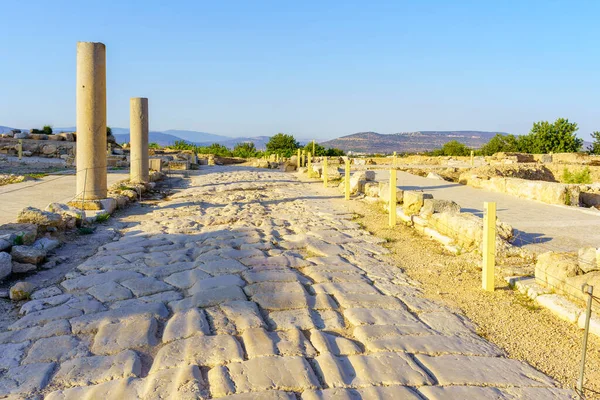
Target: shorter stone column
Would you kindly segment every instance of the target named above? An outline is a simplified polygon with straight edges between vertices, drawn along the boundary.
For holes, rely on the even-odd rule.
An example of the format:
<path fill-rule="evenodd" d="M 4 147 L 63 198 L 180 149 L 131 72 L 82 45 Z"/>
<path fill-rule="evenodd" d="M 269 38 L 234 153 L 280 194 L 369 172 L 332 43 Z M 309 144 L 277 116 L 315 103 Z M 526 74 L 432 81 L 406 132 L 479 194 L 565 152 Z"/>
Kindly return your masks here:
<path fill-rule="evenodd" d="M 130 153 L 130 181 L 138 183 L 149 182 L 149 158 L 148 154 L 149 136 L 148 103 L 148 98 L 130 98 L 130 144 L 131 148 Z"/>

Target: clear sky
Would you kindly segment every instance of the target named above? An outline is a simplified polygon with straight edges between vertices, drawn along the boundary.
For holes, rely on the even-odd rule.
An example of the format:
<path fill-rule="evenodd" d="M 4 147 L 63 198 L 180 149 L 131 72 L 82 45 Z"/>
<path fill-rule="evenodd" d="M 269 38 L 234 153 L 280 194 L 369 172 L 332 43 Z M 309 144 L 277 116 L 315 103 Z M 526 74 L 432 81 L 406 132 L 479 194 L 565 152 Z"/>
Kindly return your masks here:
<path fill-rule="evenodd" d="M 385 133 L 420 130 L 479 130 L 527 133 L 534 121 L 565 117 L 580 124 L 579 135 L 589 141 L 589 132 L 600 129 L 600 30 L 598 1 L 507 0 L 439 1 L 280 1 L 122 1 L 0 0 L 0 125 L 29 128 L 48 123 L 57 127 L 75 125 L 75 77 L 76 41 L 100 41 L 107 45 L 108 124 L 117 127 L 129 127 L 129 97 L 149 97 L 151 130 L 186 129 L 232 136 L 292 133 L 301 138 L 328 138 L 369 130 Z"/>

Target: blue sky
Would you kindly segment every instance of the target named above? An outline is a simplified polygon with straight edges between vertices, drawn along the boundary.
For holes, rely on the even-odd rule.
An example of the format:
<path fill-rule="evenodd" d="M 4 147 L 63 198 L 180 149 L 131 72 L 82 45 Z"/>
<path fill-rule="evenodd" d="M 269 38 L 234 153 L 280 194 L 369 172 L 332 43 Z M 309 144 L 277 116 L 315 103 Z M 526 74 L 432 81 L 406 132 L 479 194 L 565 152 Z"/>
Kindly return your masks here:
<path fill-rule="evenodd" d="M 589 131 L 600 130 L 599 77 L 600 2 L 586 1 L 300 1 L 60 1 L 0 1 L 0 125 L 28 128 L 48 123 L 58 127 L 75 125 L 75 62 L 77 41 L 100 41 L 107 45 L 108 125 L 129 127 L 129 97 L 149 97 L 151 130 L 190 129 L 231 136 L 294 133 L 297 137 L 322 139 L 370 130 L 385 133 L 419 130 L 479 130 L 527 133 L 534 121 L 565 117 L 580 124 L 579 135 L 589 141 Z"/>

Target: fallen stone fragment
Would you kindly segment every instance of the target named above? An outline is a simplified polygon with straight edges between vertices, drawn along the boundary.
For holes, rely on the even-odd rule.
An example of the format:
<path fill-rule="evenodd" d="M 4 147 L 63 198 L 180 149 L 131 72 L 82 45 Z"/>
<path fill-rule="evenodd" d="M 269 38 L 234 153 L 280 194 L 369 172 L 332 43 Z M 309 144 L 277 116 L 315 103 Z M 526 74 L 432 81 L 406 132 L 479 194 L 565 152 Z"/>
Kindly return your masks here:
<path fill-rule="evenodd" d="M 34 288 L 32 284 L 28 282 L 18 282 L 12 286 L 9 291 L 9 296 L 11 300 L 18 301 L 29 299 L 32 292 L 33 292 Z"/>
<path fill-rule="evenodd" d="M 0 252 L 0 280 L 2 280 L 7 277 L 12 273 L 13 268 L 12 261 L 12 257 L 9 253 L 5 252 Z"/>
<path fill-rule="evenodd" d="M 13 261 L 30 264 L 34 264 L 36 265 L 42 262 L 46 256 L 46 250 L 32 247 L 30 246 L 13 246 L 11 250 L 11 254 Z"/>

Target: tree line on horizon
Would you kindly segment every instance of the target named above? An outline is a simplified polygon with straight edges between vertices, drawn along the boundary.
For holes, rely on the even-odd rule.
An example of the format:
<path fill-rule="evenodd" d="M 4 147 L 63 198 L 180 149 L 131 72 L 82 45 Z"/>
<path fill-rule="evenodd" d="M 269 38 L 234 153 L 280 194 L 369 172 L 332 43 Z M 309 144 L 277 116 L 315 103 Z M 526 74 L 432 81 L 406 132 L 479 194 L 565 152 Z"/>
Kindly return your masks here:
<path fill-rule="evenodd" d="M 445 143 L 442 148 L 425 153 L 434 156 L 469 156 L 472 150 L 477 155 L 490 156 L 499 152 L 514 152 L 536 154 L 581 152 L 584 141 L 576 136 L 578 127 L 576 123 L 563 118 L 559 118 L 553 123 L 546 121 L 535 122 L 527 135 L 497 134 L 486 144 L 478 149 L 473 149 L 455 140 Z M 587 149 L 588 154 L 600 154 L 600 131 L 595 131 L 591 134 L 593 142 Z"/>
<path fill-rule="evenodd" d="M 250 142 L 244 142 L 238 143 L 231 149 L 219 143 L 214 143 L 209 146 L 201 146 L 193 144 L 184 140 L 176 140 L 173 145 L 165 146 L 165 148 L 180 150 L 191 150 L 198 154 L 211 154 L 222 157 L 230 157 L 251 158 L 267 156 L 274 154 L 288 158 L 297 154 L 297 149 L 303 149 L 307 152 L 313 153 L 313 142 L 309 143 L 303 147 L 291 134 L 278 133 L 270 138 L 266 145 L 266 151 L 257 150 L 254 143 Z M 326 148 L 318 143 L 314 143 L 314 156 L 341 156 L 345 155 L 344 151 L 336 148 Z M 162 148 L 156 143 L 150 143 L 149 148 L 156 149 Z"/>

